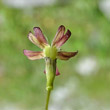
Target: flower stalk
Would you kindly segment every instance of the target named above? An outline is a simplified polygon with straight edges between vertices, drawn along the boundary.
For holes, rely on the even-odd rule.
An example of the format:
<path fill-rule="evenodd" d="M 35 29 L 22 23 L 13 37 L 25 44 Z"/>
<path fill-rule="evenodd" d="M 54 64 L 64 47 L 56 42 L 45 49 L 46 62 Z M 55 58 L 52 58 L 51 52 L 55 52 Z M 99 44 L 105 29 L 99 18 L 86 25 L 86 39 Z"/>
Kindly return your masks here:
<path fill-rule="evenodd" d="M 47 82 L 46 87 L 47 93 L 46 106 L 46 110 L 48 110 L 48 106 L 51 92 L 53 89 L 53 83 L 55 78 L 56 70 L 56 59 L 52 59 L 48 57 L 45 58 L 46 66 L 46 76 Z"/>
<path fill-rule="evenodd" d="M 50 98 L 51 90 L 47 90 L 47 96 L 46 103 L 45 110 L 48 110 L 48 107 Z"/>

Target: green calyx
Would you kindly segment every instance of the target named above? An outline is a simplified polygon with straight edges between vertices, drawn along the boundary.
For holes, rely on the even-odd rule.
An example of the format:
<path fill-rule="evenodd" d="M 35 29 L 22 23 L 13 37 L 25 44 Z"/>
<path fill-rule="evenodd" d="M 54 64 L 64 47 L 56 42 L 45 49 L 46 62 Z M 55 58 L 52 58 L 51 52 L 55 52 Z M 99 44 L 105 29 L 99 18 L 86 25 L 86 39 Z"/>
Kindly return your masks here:
<path fill-rule="evenodd" d="M 56 70 L 56 59 L 54 60 L 50 59 L 52 58 L 47 57 L 45 58 L 46 66 L 46 73 L 47 83 L 46 90 L 49 91 L 47 90 L 52 90 L 53 88 L 53 84 L 55 76 Z"/>
<path fill-rule="evenodd" d="M 55 76 L 56 70 L 56 60 L 57 52 L 57 48 L 52 46 L 45 46 L 44 51 L 46 66 L 46 71 L 47 85 L 46 90 L 52 90 L 53 88 L 53 84 Z"/>
<path fill-rule="evenodd" d="M 57 52 L 57 48 L 52 46 L 45 46 L 44 50 L 43 50 L 45 57 L 45 61 L 46 65 L 45 70 L 46 68 L 46 76 L 47 82 L 46 86 L 47 94 L 46 109 L 47 110 L 48 110 L 48 105 L 51 91 L 53 88 L 53 83 L 55 78 L 56 72 L 56 60 Z"/>
<path fill-rule="evenodd" d="M 57 48 L 52 46 L 45 46 L 44 53 L 45 57 L 49 57 L 49 58 L 54 60 L 55 58 L 56 60 L 57 52 Z"/>

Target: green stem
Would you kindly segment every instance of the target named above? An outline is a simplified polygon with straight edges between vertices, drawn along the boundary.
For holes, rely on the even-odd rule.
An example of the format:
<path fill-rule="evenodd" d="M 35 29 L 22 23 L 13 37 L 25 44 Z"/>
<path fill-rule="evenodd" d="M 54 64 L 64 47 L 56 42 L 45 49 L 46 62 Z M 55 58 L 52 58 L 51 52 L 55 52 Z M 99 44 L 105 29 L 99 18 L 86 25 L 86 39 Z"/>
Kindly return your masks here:
<path fill-rule="evenodd" d="M 46 106 L 45 110 L 48 110 L 49 101 L 50 97 L 51 90 L 47 90 L 47 97 L 46 102 Z"/>
<path fill-rule="evenodd" d="M 49 110 L 48 109 L 49 102 L 51 90 L 53 89 L 53 83 L 55 78 L 56 68 L 56 59 L 52 59 L 48 57 L 45 58 L 46 66 L 46 74 L 47 82 L 46 86 L 47 94 L 46 106 L 45 110 Z"/>

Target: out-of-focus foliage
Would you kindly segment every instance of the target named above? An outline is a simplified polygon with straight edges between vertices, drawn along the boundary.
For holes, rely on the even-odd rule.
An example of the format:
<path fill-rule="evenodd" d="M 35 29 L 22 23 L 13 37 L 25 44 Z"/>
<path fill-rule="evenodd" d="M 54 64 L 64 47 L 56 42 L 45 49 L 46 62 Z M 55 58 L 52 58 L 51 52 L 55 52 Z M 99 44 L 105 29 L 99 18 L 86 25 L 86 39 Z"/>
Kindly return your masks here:
<path fill-rule="evenodd" d="M 77 79 L 78 85 L 75 95 L 74 92 L 68 96 L 68 102 L 70 99 L 72 105 L 72 100 L 77 100 L 77 97 L 83 95 L 89 99 L 94 100 L 103 106 L 100 110 L 110 110 L 108 109 L 103 109 L 103 107 L 107 105 L 110 101 L 110 41 L 110 19 L 106 18 L 100 10 L 98 5 L 100 1 L 88 0 L 74 0 L 63 4 L 61 3 L 50 6 L 46 6 L 30 8 L 25 7 L 24 9 L 18 9 L 7 6 L 0 2 L 0 108 L 4 104 L 14 104 L 18 106 L 27 110 L 35 110 L 34 107 L 40 110 L 44 110 L 46 92 L 45 91 L 46 80 L 43 72 L 45 67 L 44 60 L 32 61 L 28 60 L 23 54 L 23 49 L 27 49 L 32 50 L 39 51 L 40 49 L 34 45 L 28 40 L 27 36 L 29 31 L 33 31 L 33 27 L 38 26 L 42 29 L 43 33 L 47 36 L 49 43 L 53 38 L 57 30 L 58 26 L 62 24 L 67 28 L 71 30 L 72 34 L 70 39 L 67 42 L 62 48 L 63 49 L 69 51 L 73 51 L 78 50 L 79 52 L 77 56 L 70 60 L 66 62 L 62 61 L 58 61 L 58 67 L 60 71 L 61 75 L 58 77 L 56 77 L 55 85 L 54 89 L 57 90 L 57 88 L 62 87 L 71 79 L 71 83 L 74 83 L 74 79 Z M 81 69 L 79 65 L 82 60 L 89 57 L 93 61 L 94 58 L 96 65 L 91 73 L 87 74 L 81 74 L 79 70 Z M 82 110 L 79 103 L 78 107 L 75 108 L 78 110 Z M 92 66 L 87 63 L 86 69 Z M 81 63 L 85 64 L 85 60 Z M 83 101 L 83 97 L 80 101 L 84 102 Z M 72 106 L 73 108 L 72 110 L 76 107 Z M 86 110 L 92 110 L 91 108 Z M 61 109 L 64 107 L 62 105 Z M 99 110 L 97 108 L 94 110 Z"/>

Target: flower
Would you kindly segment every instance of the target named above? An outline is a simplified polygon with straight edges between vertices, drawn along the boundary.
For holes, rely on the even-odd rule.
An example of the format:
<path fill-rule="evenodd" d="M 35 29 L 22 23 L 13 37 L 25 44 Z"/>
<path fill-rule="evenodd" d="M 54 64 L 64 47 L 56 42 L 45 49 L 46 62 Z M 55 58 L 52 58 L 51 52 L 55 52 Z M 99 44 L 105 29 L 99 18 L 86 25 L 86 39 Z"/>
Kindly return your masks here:
<path fill-rule="evenodd" d="M 35 52 L 37 51 L 24 50 L 24 55 L 26 55 L 28 59 L 33 60 L 41 59 L 44 58 L 45 60 L 46 65 L 44 73 L 46 73 L 47 83 L 46 89 L 47 91 L 47 97 L 46 106 L 46 110 L 48 110 L 48 105 L 49 101 L 50 93 L 53 88 L 53 83 L 55 78 L 55 74 L 56 76 L 60 74 L 57 67 L 56 68 L 56 63 L 57 59 L 66 60 L 70 59 L 70 58 L 75 56 L 78 52 L 79 51 L 73 52 L 69 52 L 61 51 L 60 48 L 69 38 L 71 35 L 71 33 L 68 29 L 66 33 L 64 33 L 65 31 L 65 27 L 62 25 L 59 27 L 54 39 L 53 40 L 51 45 L 49 45 L 40 28 L 39 27 L 35 27 L 33 28 L 34 32 L 34 36 L 31 31 L 30 33 L 29 31 L 28 37 L 30 41 L 42 49 L 44 51 Z"/>
<path fill-rule="evenodd" d="M 37 51 L 24 50 L 24 55 L 26 55 L 28 59 L 33 60 L 41 59 L 44 58 L 46 63 L 46 68 L 45 72 L 47 76 L 47 86 L 48 84 L 47 88 L 51 88 L 52 90 L 53 85 L 53 81 L 56 73 L 56 75 L 59 75 L 60 74 L 57 67 L 56 66 L 56 60 L 58 59 L 62 60 L 66 60 L 70 59 L 70 58 L 75 56 L 78 52 L 79 51 L 73 52 L 69 52 L 61 51 L 60 48 L 70 37 L 71 35 L 70 29 L 69 31 L 68 29 L 66 33 L 63 32 L 65 32 L 65 28 L 62 24 L 61 27 L 60 25 L 54 39 L 53 40 L 51 45 L 49 45 L 40 28 L 39 27 L 35 27 L 33 28 L 34 32 L 34 34 L 31 33 L 33 32 L 29 32 L 28 37 L 31 42 L 43 50 L 44 51 L 35 52 Z"/>

